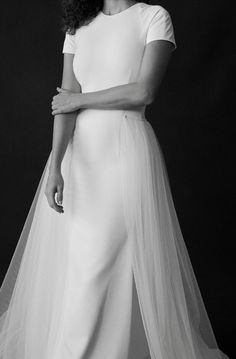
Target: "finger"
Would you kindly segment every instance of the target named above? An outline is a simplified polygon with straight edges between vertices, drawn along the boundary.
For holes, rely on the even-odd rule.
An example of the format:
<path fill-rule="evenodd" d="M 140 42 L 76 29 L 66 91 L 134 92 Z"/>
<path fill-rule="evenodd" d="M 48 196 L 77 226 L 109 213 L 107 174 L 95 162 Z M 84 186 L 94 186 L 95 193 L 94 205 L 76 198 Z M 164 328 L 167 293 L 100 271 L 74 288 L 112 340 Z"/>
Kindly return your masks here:
<path fill-rule="evenodd" d="M 64 110 L 62 109 L 57 109 L 52 111 L 52 115 L 55 115 L 64 113 Z"/>
<path fill-rule="evenodd" d="M 56 95 L 52 101 L 52 103 L 57 103 L 59 99 L 59 102 L 60 100 L 60 98 L 58 98 Z"/>
<path fill-rule="evenodd" d="M 62 206 L 59 205 L 55 203 L 55 201 L 51 202 L 49 202 L 49 206 L 57 212 L 60 213 L 64 213 L 64 211 L 62 207 Z"/>
<path fill-rule="evenodd" d="M 54 199 L 54 195 L 51 193 L 49 193 L 47 197 L 48 203 L 51 208 L 57 211 L 58 210 L 57 205 Z"/>
<path fill-rule="evenodd" d="M 61 104 L 57 101 L 52 101 L 51 104 L 53 106 L 57 106 Z"/>
<path fill-rule="evenodd" d="M 59 87 L 58 87 L 55 89 L 59 92 L 64 92 L 67 91 L 63 89 Z"/>
<path fill-rule="evenodd" d="M 50 207 L 56 211 L 60 213 L 62 212 L 62 210 L 61 206 L 58 205 L 55 200 L 55 193 L 56 192 L 52 191 L 48 193 L 47 194 L 47 199 Z"/>
<path fill-rule="evenodd" d="M 52 111 L 52 115 L 55 116 L 61 113 L 61 112 L 57 110 L 53 110 L 55 111 Z"/>
<path fill-rule="evenodd" d="M 58 186 L 57 189 L 57 203 L 60 205 L 62 205 L 63 199 L 63 188 L 62 186 Z"/>

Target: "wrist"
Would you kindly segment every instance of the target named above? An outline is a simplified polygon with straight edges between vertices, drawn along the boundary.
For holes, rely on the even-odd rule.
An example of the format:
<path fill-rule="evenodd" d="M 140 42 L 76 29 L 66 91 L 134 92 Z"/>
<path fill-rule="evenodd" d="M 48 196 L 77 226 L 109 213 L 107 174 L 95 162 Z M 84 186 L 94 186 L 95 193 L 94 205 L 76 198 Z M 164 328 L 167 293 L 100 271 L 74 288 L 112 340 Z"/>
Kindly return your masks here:
<path fill-rule="evenodd" d="M 82 93 L 84 94 L 81 93 L 77 93 L 76 96 L 76 107 L 78 111 L 81 107 L 82 108 L 86 107 L 86 94 Z"/>
<path fill-rule="evenodd" d="M 82 98 L 82 94 L 80 93 L 76 93 L 75 95 L 75 99 L 74 101 L 75 105 L 75 109 L 78 110 L 82 107 L 83 103 Z"/>
<path fill-rule="evenodd" d="M 52 163 L 53 164 L 50 164 L 49 168 L 49 172 L 50 174 L 54 174 L 61 173 L 61 166 L 60 164 L 56 164 Z"/>

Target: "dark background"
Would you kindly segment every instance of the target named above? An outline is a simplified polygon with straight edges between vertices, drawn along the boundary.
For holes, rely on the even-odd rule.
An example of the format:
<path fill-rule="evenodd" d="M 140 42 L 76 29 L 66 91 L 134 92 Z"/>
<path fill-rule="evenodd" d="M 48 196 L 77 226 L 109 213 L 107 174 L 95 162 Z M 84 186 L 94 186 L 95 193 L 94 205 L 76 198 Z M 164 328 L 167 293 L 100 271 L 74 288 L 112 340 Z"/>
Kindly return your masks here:
<path fill-rule="evenodd" d="M 155 103 L 146 109 L 146 116 L 154 128 L 164 153 L 174 201 L 182 230 L 207 310 L 220 348 L 231 356 L 233 352 L 233 325 L 231 324 L 233 308 L 233 272 L 235 257 L 233 249 L 234 239 L 232 230 L 235 226 L 233 211 L 233 134 L 232 130 L 233 106 L 232 78 L 233 60 L 232 46 L 235 40 L 233 36 L 233 13 L 228 6 L 220 1 L 188 0 L 172 1 L 156 1 L 170 12 L 174 26 L 177 48 L 174 52 L 166 74 Z M 1 32 L 1 120 L 0 137 L 1 149 L 0 158 L 1 180 L 2 239 L 0 245 L 1 279 L 3 279 L 16 245 L 38 184 L 51 149 L 53 118 L 51 114 L 51 100 L 61 82 L 62 66 L 62 47 L 64 36 L 60 29 L 60 2 L 51 0 L 34 2 L 27 0 L 20 2 L 15 0 L 1 5 L 3 28 Z"/>

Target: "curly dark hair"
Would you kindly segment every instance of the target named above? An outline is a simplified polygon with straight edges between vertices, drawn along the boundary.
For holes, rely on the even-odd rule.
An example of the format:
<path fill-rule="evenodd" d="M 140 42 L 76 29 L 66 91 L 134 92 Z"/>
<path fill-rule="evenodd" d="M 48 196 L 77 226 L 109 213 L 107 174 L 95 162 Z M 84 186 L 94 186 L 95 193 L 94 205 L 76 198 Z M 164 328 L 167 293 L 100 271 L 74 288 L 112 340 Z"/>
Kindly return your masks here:
<path fill-rule="evenodd" d="M 92 21 L 93 18 L 102 10 L 104 2 L 103 0 L 62 0 L 61 4 L 63 13 L 62 18 L 62 29 L 64 33 L 68 32 L 68 33 L 73 35 L 75 33 L 76 29 Z M 141 1 L 145 3 L 149 3 L 149 1 Z M 142 2 L 138 0 L 137 3 Z"/>

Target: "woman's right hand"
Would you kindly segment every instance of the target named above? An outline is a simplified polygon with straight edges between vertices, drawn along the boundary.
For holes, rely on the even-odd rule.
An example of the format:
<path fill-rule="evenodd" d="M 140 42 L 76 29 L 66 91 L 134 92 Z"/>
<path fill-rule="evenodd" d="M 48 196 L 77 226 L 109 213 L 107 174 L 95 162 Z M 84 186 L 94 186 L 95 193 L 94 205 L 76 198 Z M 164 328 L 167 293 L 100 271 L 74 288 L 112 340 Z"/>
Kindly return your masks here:
<path fill-rule="evenodd" d="M 49 173 L 45 190 L 45 194 L 47 198 L 49 206 L 56 211 L 60 213 L 64 213 L 64 210 L 62 205 L 63 199 L 64 180 L 60 171 L 56 171 L 50 172 L 49 170 Z"/>

